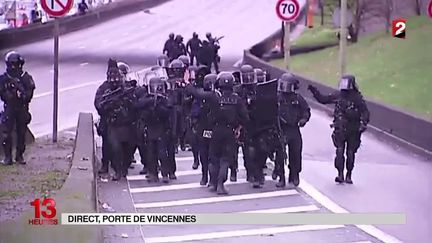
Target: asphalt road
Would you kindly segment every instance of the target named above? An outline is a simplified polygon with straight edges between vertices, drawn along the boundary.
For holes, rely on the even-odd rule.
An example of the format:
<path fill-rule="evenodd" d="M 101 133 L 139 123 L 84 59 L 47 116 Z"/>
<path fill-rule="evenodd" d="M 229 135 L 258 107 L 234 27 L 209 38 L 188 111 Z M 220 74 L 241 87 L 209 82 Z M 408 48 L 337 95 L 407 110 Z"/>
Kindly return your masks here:
<path fill-rule="evenodd" d="M 275 31 L 281 25 L 274 13 L 274 1 L 268 1 L 230 0 L 176 0 L 152 9 L 149 13 L 140 12 L 119 18 L 91 28 L 62 36 L 60 46 L 60 95 L 59 128 L 63 129 L 75 126 L 79 112 L 94 112 L 93 101 L 95 90 L 105 77 L 107 58 L 112 57 L 127 61 L 135 71 L 155 63 L 155 57 L 161 52 L 162 46 L 169 32 L 181 33 L 187 39 L 196 30 L 202 37 L 208 30 L 217 36 L 226 35 L 221 42 L 221 53 L 224 68 L 230 68 L 242 55 L 242 50 L 252 45 Z M 362 140 L 362 146 L 357 156 L 357 162 L 353 177 L 354 185 L 335 185 L 334 178 L 336 172 L 333 165 L 334 148 L 330 138 L 329 117 L 313 109 L 311 122 L 303 129 L 304 151 L 304 162 L 302 176 L 304 186 L 309 185 L 335 203 L 329 206 L 312 197 L 304 190 L 298 191 L 298 195 L 280 196 L 278 200 L 261 199 L 257 196 L 258 205 L 244 200 L 244 206 L 252 210 L 310 205 L 314 205 L 323 210 L 358 212 L 401 212 L 407 214 L 407 224 L 398 226 L 379 225 L 377 231 L 372 232 L 374 237 L 357 228 L 351 227 L 313 231 L 284 233 L 268 239 L 278 242 L 304 242 L 299 239 L 311 240 L 313 242 L 349 242 L 366 240 L 376 243 L 379 237 L 385 242 L 397 242 L 392 236 L 404 242 L 432 242 L 432 163 L 398 148 L 386 144 L 366 133 Z M 33 116 L 31 129 L 38 136 L 51 133 L 52 118 L 52 41 L 48 40 L 17 48 L 27 59 L 26 68 L 34 76 L 37 87 L 35 98 L 31 105 Z M 190 190 L 177 190 L 174 194 L 168 191 L 153 193 L 132 193 L 135 202 L 142 203 L 183 199 L 190 197 L 200 198 L 212 196 L 202 188 L 195 188 Z M 122 199 L 129 200 L 130 206 L 121 208 L 121 201 L 116 195 L 123 194 L 128 195 L 128 184 L 124 182 L 118 183 L 103 183 L 106 198 L 113 205 L 118 205 L 117 210 L 134 212 L 134 205 L 128 196 Z M 195 229 L 182 232 L 171 230 L 167 234 L 163 227 L 146 229 L 144 235 L 154 239 L 158 237 L 180 234 L 196 234 Z M 237 194 L 254 193 L 245 184 L 232 185 L 232 193 Z M 215 213 L 220 208 L 201 204 L 187 206 L 189 210 L 210 210 Z M 178 184 L 199 182 L 197 175 L 179 177 Z M 149 186 L 142 182 L 137 181 L 129 183 L 132 188 Z M 190 171 L 190 161 L 183 161 L 185 166 L 179 166 L 182 171 Z M 241 240 L 263 240 L 262 236 L 249 236 Z M 273 185 L 270 181 L 263 191 L 274 191 Z M 209 232 L 209 228 L 200 227 L 200 232 Z M 242 227 L 236 227 L 222 230 L 235 231 Z M 226 200 L 225 205 L 240 205 Z M 176 207 L 172 210 L 184 210 L 186 207 Z M 240 210 L 233 206 L 232 211 Z M 132 176 L 138 171 L 131 171 Z M 333 238 L 326 240 L 328 236 Z"/>

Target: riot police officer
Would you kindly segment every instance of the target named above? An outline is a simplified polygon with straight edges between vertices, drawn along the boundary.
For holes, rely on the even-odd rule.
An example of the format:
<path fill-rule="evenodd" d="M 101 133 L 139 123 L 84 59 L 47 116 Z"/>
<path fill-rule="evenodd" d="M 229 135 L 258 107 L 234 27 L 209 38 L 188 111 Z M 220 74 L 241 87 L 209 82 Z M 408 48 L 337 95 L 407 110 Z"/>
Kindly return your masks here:
<path fill-rule="evenodd" d="M 190 62 L 189 58 L 185 55 L 182 55 L 178 57 L 178 60 L 180 60 L 186 68 L 189 68 L 190 64 Z"/>
<path fill-rule="evenodd" d="M 12 51 L 7 53 L 5 57 L 6 67 L 6 72 L 0 76 L 0 95 L 1 99 L 4 103 L 4 109 L 3 116 L 1 121 L 5 127 L 3 145 L 5 156 L 3 164 L 8 165 L 12 165 L 12 133 L 15 126 L 17 138 L 15 159 L 17 163 L 26 164 L 23 155 L 26 149 L 25 142 L 25 138 L 27 130 L 27 126 L 31 120 L 31 115 L 29 111 L 29 105 L 33 97 L 35 86 L 32 76 L 27 72 L 22 70 L 25 62 L 24 58 L 19 53 Z"/>
<path fill-rule="evenodd" d="M 169 176 L 172 170 L 168 156 L 168 152 L 167 141 L 170 139 L 167 133 L 170 126 L 170 110 L 166 93 L 166 85 L 160 77 L 153 77 L 149 79 L 148 88 L 148 95 L 139 98 L 136 104 L 137 109 L 141 112 L 146 112 L 146 130 L 147 154 L 148 182 L 159 182 L 158 169 L 158 163 L 160 160 L 161 167 L 162 179 L 164 183 L 169 183 Z"/>
<path fill-rule="evenodd" d="M 168 40 L 165 42 L 163 50 L 163 54 L 167 55 L 169 58 L 170 63 L 173 60 L 177 58 L 176 56 L 175 58 L 175 53 L 174 49 L 175 49 L 176 42 L 174 38 L 174 33 L 170 33 L 169 36 Z"/>
<path fill-rule="evenodd" d="M 209 111 L 210 107 L 206 98 L 194 97 L 191 110 L 191 118 L 193 137 L 192 149 L 194 157 L 194 163 L 192 167 L 193 169 L 197 169 L 201 161 L 203 177 L 202 175 L 201 185 L 207 184 L 208 180 L 208 156 L 209 136 L 203 138 L 204 130 L 210 131 L 212 127 L 209 127 L 208 116 Z M 207 77 L 210 71 L 206 66 L 203 65 L 198 68 L 196 77 L 195 82 L 194 88 L 199 89 L 205 88 L 204 89 L 205 92 L 214 92 L 214 84 L 216 81 L 216 76 L 211 76 Z M 213 80 L 213 86 L 211 83 Z"/>
<path fill-rule="evenodd" d="M 336 182 L 341 183 L 345 182 L 349 184 L 353 184 L 352 177 L 352 172 L 354 167 L 355 155 L 361 143 L 361 135 L 366 129 L 369 122 L 369 118 L 370 114 L 366 104 L 360 91 L 359 90 L 353 75 L 344 75 L 339 82 L 339 91 L 329 95 L 322 95 L 315 86 L 309 85 L 308 89 L 310 90 L 317 101 L 323 104 L 335 104 L 333 115 L 333 123 L 331 126 L 333 129 L 332 139 L 336 149 L 335 166 L 338 171 L 338 175 L 335 179 Z M 345 160 L 347 171 L 346 176 L 344 179 Z M 344 155 L 346 155 L 346 161 Z"/>
<path fill-rule="evenodd" d="M 239 144 L 241 145 L 242 149 L 244 164 L 245 170 L 246 168 L 247 179 L 250 183 L 254 181 L 253 169 L 254 163 L 251 156 L 254 152 L 254 142 L 252 136 L 257 125 L 253 123 L 255 119 L 249 115 L 254 111 L 254 103 L 256 99 L 256 86 L 257 82 L 255 73 L 253 67 L 249 65 L 243 65 L 240 69 L 240 85 L 236 86 L 235 90 L 238 95 L 242 98 L 247 107 L 248 112 L 250 119 L 248 123 L 242 128 L 241 135 L 239 139 Z M 237 159 L 231 167 L 231 181 L 236 181 L 238 165 Z"/>
<path fill-rule="evenodd" d="M 173 49 L 173 57 L 176 59 L 183 55 L 185 55 L 187 54 L 186 49 L 186 47 L 184 43 L 183 42 L 183 37 L 181 35 L 177 35 L 175 38 L 175 41 Z"/>
<path fill-rule="evenodd" d="M 130 124 L 133 124 L 136 119 L 135 117 L 134 102 L 135 102 L 134 93 L 135 89 L 132 87 L 127 87 L 124 82 L 124 77 L 120 71 L 115 60 L 110 59 L 108 63 L 107 80 L 109 84 L 106 89 L 99 88 L 96 94 L 95 101 L 95 106 L 102 116 L 107 118 L 107 135 L 111 150 L 112 165 L 115 171 L 115 175 L 112 180 L 120 180 L 122 176 L 126 176 L 130 165 L 130 151 L 133 144 L 134 144 L 136 132 Z"/>
<path fill-rule="evenodd" d="M 278 79 L 278 98 L 279 122 L 284 138 L 284 148 L 286 144 L 288 147 L 289 172 L 288 183 L 294 184 L 294 186 L 298 186 L 300 181 L 299 174 L 302 169 L 302 138 L 300 130 L 300 127 L 304 127 L 309 120 L 311 115 L 309 106 L 304 98 L 295 91 L 299 89 L 299 81 L 293 74 L 285 73 Z M 277 160 L 278 164 L 275 164 L 275 169 L 280 177 L 276 187 L 285 187 L 285 170 L 283 161 Z"/>
<path fill-rule="evenodd" d="M 228 176 L 228 169 L 231 163 L 232 164 L 235 157 L 235 145 L 238 128 L 245 124 L 249 119 L 245 105 L 242 100 L 233 90 L 234 82 L 234 78 L 232 74 L 227 72 L 221 72 L 217 77 L 217 83 L 221 93 L 215 93 L 211 92 L 206 95 L 203 91 L 200 96 L 207 99 L 212 105 L 209 116 L 213 128 L 209 135 L 211 136 L 210 145 L 210 163 L 209 167 L 210 171 L 210 189 L 217 192 L 219 194 L 226 194 L 228 193 L 224 185 Z"/>
<path fill-rule="evenodd" d="M 198 51 L 202 44 L 201 40 L 198 38 L 198 34 L 195 32 L 194 31 L 192 38 L 187 42 L 186 47 L 188 53 L 190 57 L 190 64 L 193 65 L 194 63 L 194 59 L 197 59 Z M 198 61 L 196 61 L 197 66 L 198 65 Z"/>

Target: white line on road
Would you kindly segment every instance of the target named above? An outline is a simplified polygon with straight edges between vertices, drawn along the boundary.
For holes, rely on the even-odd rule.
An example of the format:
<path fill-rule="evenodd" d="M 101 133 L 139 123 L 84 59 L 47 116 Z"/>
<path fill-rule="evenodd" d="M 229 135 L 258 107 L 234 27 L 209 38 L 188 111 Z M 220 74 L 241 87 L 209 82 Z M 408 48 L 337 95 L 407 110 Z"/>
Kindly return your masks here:
<path fill-rule="evenodd" d="M 299 186 L 303 191 L 323 206 L 328 209 L 334 213 L 349 213 L 348 211 L 337 204 L 330 199 L 304 180 L 303 179 Z M 360 229 L 367 233 L 367 234 L 371 235 L 385 243 L 402 243 L 402 241 L 386 233 L 371 225 L 355 225 Z"/>
<path fill-rule="evenodd" d="M 89 64 L 88 62 L 83 62 L 85 63 L 80 63 L 80 66 L 85 66 Z"/>
<path fill-rule="evenodd" d="M 90 86 L 97 84 L 101 84 L 103 82 L 99 81 L 94 81 L 96 82 L 90 82 L 84 83 L 77 85 L 71 86 L 61 89 L 59 89 L 59 92 L 64 92 L 76 89 L 85 87 Z M 39 98 L 52 95 L 54 93 L 52 92 L 43 92 L 45 93 L 41 93 L 34 95 L 34 98 Z"/>
<path fill-rule="evenodd" d="M 295 190 L 285 190 L 281 191 L 276 191 L 260 193 L 256 193 L 239 195 L 226 196 L 214 197 L 203 198 L 191 199 L 182 200 L 168 201 L 161 202 L 143 203 L 139 203 L 135 204 L 135 208 L 154 208 L 165 207 L 180 206 L 191 205 L 211 203 L 221 202 L 234 201 L 254 199 L 263 198 L 277 197 L 284 196 L 296 195 L 299 193 Z"/>
<path fill-rule="evenodd" d="M 346 242 L 349 243 L 374 243 L 370 241 L 359 241 L 357 242 Z"/>
<path fill-rule="evenodd" d="M 85 46 L 78 46 L 78 49 L 85 49 L 87 47 Z"/>
<path fill-rule="evenodd" d="M 133 193 L 141 193 L 158 192 L 167 191 L 188 189 L 199 188 L 205 187 L 206 186 L 201 186 L 198 182 L 196 182 L 192 183 L 177 184 L 162 186 L 148 187 L 144 187 L 130 188 L 130 192 Z M 224 184 L 227 185 L 238 184 L 247 183 L 246 178 L 242 178 L 240 179 L 239 179 L 235 182 L 228 181 Z M 266 178 L 267 180 L 271 180 L 271 176 L 267 176 Z"/>
<path fill-rule="evenodd" d="M 345 227 L 342 225 L 303 225 L 299 226 L 278 227 L 266 228 L 254 229 L 231 231 L 216 232 L 208 233 L 196 234 L 182 235 L 163 237 L 157 237 L 144 239 L 146 243 L 159 243 L 174 242 L 197 241 L 236 237 L 246 236 L 263 235 L 285 233 L 295 232 L 310 231 L 324 230 L 329 229 L 335 229 Z"/>
<path fill-rule="evenodd" d="M 201 174 L 201 170 L 193 170 L 191 171 L 179 171 L 175 173 L 177 177 L 182 176 L 195 175 L 199 175 Z M 127 176 L 127 180 L 146 180 L 146 176 L 144 175 L 134 175 L 130 176 Z M 178 162 L 177 158 L 176 157 L 176 162 Z"/>
<path fill-rule="evenodd" d="M 258 210 L 249 211 L 239 212 L 237 213 L 290 213 L 305 212 L 318 211 L 319 209 L 317 206 L 313 205 L 309 205 L 307 206 L 297 206 L 293 207 L 277 208 L 268 209 Z"/>

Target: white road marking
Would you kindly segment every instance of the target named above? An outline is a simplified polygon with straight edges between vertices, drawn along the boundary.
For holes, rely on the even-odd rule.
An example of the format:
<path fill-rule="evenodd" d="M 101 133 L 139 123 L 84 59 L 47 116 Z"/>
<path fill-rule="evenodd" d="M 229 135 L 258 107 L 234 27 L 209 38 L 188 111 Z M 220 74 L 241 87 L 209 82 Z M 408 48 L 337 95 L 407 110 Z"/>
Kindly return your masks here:
<path fill-rule="evenodd" d="M 199 175 L 201 174 L 201 170 L 193 170 L 191 171 L 179 171 L 175 173 L 177 177 L 182 176 L 195 175 Z M 127 176 L 127 180 L 146 180 L 145 175 L 133 175 L 131 176 Z M 177 158 L 176 161 L 177 162 L 178 162 Z"/>
<path fill-rule="evenodd" d="M 337 204 L 330 199 L 304 180 L 303 179 L 299 186 L 302 190 L 310 196 L 320 204 L 334 213 L 350 213 L 348 211 Z M 403 243 L 400 240 L 386 233 L 371 225 L 354 225 L 368 234 L 386 243 Z"/>
<path fill-rule="evenodd" d="M 249 211 L 239 212 L 237 213 L 290 213 L 305 212 L 318 211 L 319 209 L 317 206 L 313 205 L 308 205 L 306 206 L 297 206 L 293 207 L 277 208 L 268 209 L 258 210 Z"/>
<path fill-rule="evenodd" d="M 94 82 L 89 82 L 76 85 L 67 87 L 65 88 L 59 89 L 59 93 L 62 92 L 64 92 L 76 89 L 81 88 L 98 84 L 99 84 L 103 83 L 100 81 L 96 81 Z M 45 92 L 34 95 L 34 98 L 39 98 L 52 95 L 54 93 L 50 91 L 51 92 Z"/>
<path fill-rule="evenodd" d="M 206 186 L 201 186 L 198 182 L 196 182 L 192 183 L 177 184 L 162 186 L 148 187 L 144 187 L 130 188 L 130 192 L 133 193 L 141 193 L 158 192 L 167 191 L 188 189 L 199 188 L 205 187 Z M 228 181 L 223 184 L 227 185 L 238 184 L 247 183 L 246 178 L 242 178 L 240 179 L 239 179 L 235 182 Z M 266 178 L 267 180 L 271 180 L 271 176 L 267 176 Z"/>
<path fill-rule="evenodd" d="M 296 195 L 299 193 L 295 190 L 284 190 L 282 191 L 276 191 L 260 193 L 256 193 L 239 195 L 226 196 L 214 197 L 203 198 L 191 199 L 182 200 L 168 201 L 161 202 L 143 203 L 139 203 L 135 204 L 135 208 L 152 208 L 169 207 L 178 206 L 193 205 L 210 203 L 223 202 L 229 202 L 234 201 L 254 199 L 263 198 L 277 197 L 284 196 Z"/>
<path fill-rule="evenodd" d="M 85 46 L 78 46 L 78 49 L 85 49 L 87 47 Z"/>
<path fill-rule="evenodd" d="M 349 243 L 374 243 L 370 241 L 359 241 L 357 242 L 346 242 Z"/>
<path fill-rule="evenodd" d="M 345 227 L 342 225 L 302 225 L 300 226 L 277 227 L 254 229 L 242 230 L 217 232 L 197 234 L 182 235 L 163 237 L 146 238 L 144 242 L 149 243 L 182 242 L 189 241 L 201 241 L 206 240 L 226 238 L 246 236 L 262 235 L 275 234 L 295 232 L 312 231 L 331 229 L 335 229 Z"/>
<path fill-rule="evenodd" d="M 80 66 L 85 66 L 89 64 L 88 62 L 83 62 L 85 63 L 80 63 Z"/>

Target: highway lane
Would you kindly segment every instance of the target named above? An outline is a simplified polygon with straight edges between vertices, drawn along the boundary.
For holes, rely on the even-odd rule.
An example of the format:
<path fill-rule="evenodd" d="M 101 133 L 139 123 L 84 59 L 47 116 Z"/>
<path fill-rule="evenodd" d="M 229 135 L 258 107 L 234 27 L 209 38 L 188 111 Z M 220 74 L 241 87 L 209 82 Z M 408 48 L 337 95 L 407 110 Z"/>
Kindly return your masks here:
<path fill-rule="evenodd" d="M 155 57 L 161 52 L 162 46 L 169 32 L 181 33 L 187 40 L 193 31 L 197 31 L 202 38 L 208 30 L 218 36 L 224 35 L 221 52 L 224 67 L 228 68 L 242 56 L 242 50 L 252 45 L 275 31 L 280 25 L 274 13 L 274 2 L 242 0 L 176 0 L 152 9 L 149 14 L 141 12 L 118 18 L 97 26 L 66 35 L 61 37 L 60 92 L 59 129 L 75 126 L 80 111 L 94 112 L 93 99 L 96 88 L 105 77 L 107 58 L 114 57 L 127 61 L 136 70 L 155 63 Z M 305 162 L 303 176 L 320 191 L 349 211 L 356 212 L 407 212 L 408 224 L 404 226 L 377 226 L 382 230 L 391 234 L 406 242 L 428 242 L 432 237 L 428 229 L 432 228 L 432 168 L 431 164 L 411 154 L 383 143 L 368 134 L 363 139 L 363 144 L 358 154 L 353 186 L 335 186 L 333 180 L 336 173 L 332 163 L 334 151 L 330 138 L 329 118 L 321 112 L 314 110 L 311 121 L 303 131 Z M 27 59 L 26 67 L 35 78 L 37 87 L 35 100 L 30 104 L 33 117 L 31 128 L 36 135 L 50 134 L 51 130 L 52 102 L 52 39 L 17 48 Z"/>

